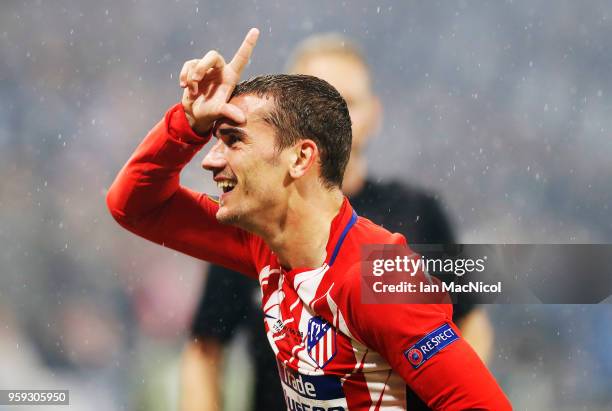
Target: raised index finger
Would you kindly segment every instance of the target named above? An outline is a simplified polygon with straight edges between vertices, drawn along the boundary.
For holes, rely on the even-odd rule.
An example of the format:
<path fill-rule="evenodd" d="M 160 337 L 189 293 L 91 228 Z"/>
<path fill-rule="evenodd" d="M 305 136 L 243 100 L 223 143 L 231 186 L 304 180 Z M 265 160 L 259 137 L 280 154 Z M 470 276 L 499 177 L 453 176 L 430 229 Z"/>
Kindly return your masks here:
<path fill-rule="evenodd" d="M 256 28 L 251 28 L 247 34 L 243 42 L 233 58 L 229 64 L 239 76 L 247 64 L 253 51 L 259 35 L 259 30 Z"/>

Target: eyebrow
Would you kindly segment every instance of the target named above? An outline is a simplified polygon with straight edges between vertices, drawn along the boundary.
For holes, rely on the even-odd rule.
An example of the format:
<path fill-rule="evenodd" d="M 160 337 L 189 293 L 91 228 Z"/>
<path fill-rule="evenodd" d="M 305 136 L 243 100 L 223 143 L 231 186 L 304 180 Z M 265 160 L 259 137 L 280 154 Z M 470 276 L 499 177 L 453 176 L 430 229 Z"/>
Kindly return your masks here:
<path fill-rule="evenodd" d="M 241 136 L 247 136 L 247 134 L 245 130 L 241 128 L 237 127 L 227 126 L 221 126 L 215 129 L 213 134 L 214 136 L 221 135 L 237 134 Z"/>

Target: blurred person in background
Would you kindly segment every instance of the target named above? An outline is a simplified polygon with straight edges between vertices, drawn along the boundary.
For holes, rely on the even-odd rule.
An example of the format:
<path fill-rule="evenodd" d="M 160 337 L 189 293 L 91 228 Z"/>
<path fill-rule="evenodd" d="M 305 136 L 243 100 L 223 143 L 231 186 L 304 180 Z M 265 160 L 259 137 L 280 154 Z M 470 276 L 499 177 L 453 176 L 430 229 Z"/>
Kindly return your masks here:
<path fill-rule="evenodd" d="M 370 70 L 361 49 L 347 37 L 333 33 L 310 36 L 299 44 L 287 64 L 289 74 L 308 74 L 324 79 L 337 89 L 347 102 L 351 118 L 353 138 L 350 159 L 345 172 L 342 188 L 359 215 L 367 218 L 391 231 L 403 234 L 411 244 L 426 243 L 451 244 L 456 241 L 453 229 L 436 195 L 422 189 L 395 182 L 381 183 L 368 178 L 365 150 L 368 142 L 376 133 L 381 122 L 382 110 L 380 101 L 373 91 Z M 286 407 L 281 387 L 277 379 L 278 372 L 274 355 L 269 346 L 265 332 L 261 325 L 262 316 L 260 287 L 257 281 L 219 266 L 211 265 L 192 327 L 192 338 L 187 344 L 183 353 L 181 411 L 213 410 L 222 408 L 220 384 L 223 378 L 224 349 L 240 330 L 245 330 L 248 338 L 247 352 L 254 368 L 254 380 L 252 410 L 280 410 Z M 453 319 L 462 331 L 463 335 L 485 362 L 489 359 L 493 338 L 492 328 L 485 311 L 471 302 L 463 300 L 454 305 Z M 425 406 L 413 393 L 409 392 L 409 409 Z"/>

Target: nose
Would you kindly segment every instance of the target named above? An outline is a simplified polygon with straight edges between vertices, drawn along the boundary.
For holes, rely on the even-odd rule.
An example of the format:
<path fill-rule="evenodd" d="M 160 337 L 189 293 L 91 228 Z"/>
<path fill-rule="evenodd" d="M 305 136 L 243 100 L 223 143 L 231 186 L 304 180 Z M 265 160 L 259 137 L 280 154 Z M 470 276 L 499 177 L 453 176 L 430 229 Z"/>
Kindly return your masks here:
<path fill-rule="evenodd" d="M 205 169 L 211 171 L 217 171 L 226 167 L 227 162 L 226 157 L 226 151 L 227 147 L 220 138 L 210 150 L 204 158 L 201 165 Z"/>

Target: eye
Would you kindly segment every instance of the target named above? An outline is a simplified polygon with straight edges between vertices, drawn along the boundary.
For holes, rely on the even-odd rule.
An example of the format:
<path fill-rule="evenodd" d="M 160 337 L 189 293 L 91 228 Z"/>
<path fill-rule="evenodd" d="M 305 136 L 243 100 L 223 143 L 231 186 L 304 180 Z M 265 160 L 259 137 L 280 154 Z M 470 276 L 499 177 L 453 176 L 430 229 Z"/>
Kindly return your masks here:
<path fill-rule="evenodd" d="M 227 136 L 226 143 L 230 148 L 240 141 L 240 139 L 237 135 L 231 134 Z"/>

